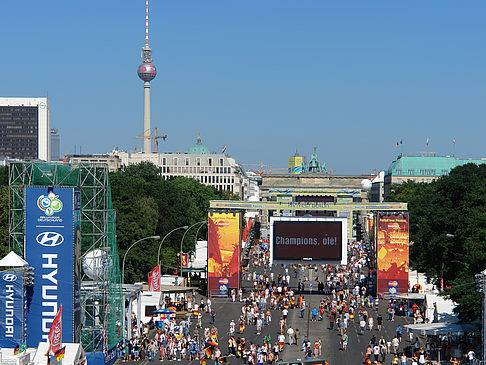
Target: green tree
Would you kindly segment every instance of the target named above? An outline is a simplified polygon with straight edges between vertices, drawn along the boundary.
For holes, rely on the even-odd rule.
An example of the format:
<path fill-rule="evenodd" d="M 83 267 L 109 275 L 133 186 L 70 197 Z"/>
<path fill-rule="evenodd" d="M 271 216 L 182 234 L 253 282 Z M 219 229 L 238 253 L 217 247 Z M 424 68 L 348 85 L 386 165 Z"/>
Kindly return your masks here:
<path fill-rule="evenodd" d="M 221 194 L 212 187 L 204 185 L 193 179 L 178 177 L 168 180 L 160 179 L 159 169 L 151 163 L 142 163 L 135 165 L 131 165 L 122 171 L 110 174 L 113 205 L 116 212 L 117 234 L 117 240 L 121 262 L 126 251 L 131 244 L 141 238 L 153 235 L 165 236 L 169 232 L 176 228 L 207 220 L 207 214 L 210 199 L 221 199 Z M 147 240 L 134 247 L 127 256 L 125 267 L 125 282 L 129 282 L 145 280 L 148 272 L 157 265 L 157 253 L 160 242 Z M 177 267 L 178 259 L 177 254 L 180 250 L 181 241 L 185 231 L 181 229 L 171 233 L 164 242 L 161 251 L 162 271 L 167 272 Z M 195 248 L 196 234 L 200 226 L 196 225 L 184 235 L 183 252 L 192 252 Z M 200 238 L 206 234 L 207 229 L 204 225 L 199 231 Z"/>
<path fill-rule="evenodd" d="M 486 165 L 467 164 L 453 169 L 448 176 L 444 176 L 429 184 L 409 182 L 401 185 L 393 185 L 387 200 L 407 202 L 410 215 L 410 232 L 413 243 L 410 252 L 411 265 L 424 272 L 439 285 L 442 277 L 446 286 L 452 287 L 445 293 L 458 303 L 456 310 L 462 320 L 468 321 L 476 319 L 480 313 L 480 295 L 476 292 L 473 284 L 475 275 L 486 268 Z"/>

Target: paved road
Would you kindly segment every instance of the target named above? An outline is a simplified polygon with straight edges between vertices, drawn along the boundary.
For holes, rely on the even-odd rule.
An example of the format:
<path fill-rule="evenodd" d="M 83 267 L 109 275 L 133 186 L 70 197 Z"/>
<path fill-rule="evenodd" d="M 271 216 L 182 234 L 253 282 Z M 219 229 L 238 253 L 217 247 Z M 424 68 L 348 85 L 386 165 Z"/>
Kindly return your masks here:
<path fill-rule="evenodd" d="M 381 301 L 379 311 L 384 319 L 383 327 L 381 333 L 375 329 L 371 332 L 367 330 L 364 336 L 359 334 L 359 323 L 351 322 L 348 328 L 349 342 L 347 351 L 341 351 L 340 336 L 336 329 L 330 330 L 327 315 L 323 321 L 309 322 L 308 311 L 314 306 L 318 307 L 320 300 L 324 295 L 315 293 L 313 294 L 305 293 L 307 308 L 304 318 L 300 318 L 300 310 L 294 309 L 289 311 L 288 322 L 294 329 L 298 328 L 301 334 L 300 344 L 294 345 L 286 345 L 281 355 L 282 361 L 295 361 L 305 357 L 301 349 L 301 342 L 304 335 L 308 333 L 309 340 L 313 343 L 319 336 L 322 340 L 322 357 L 331 365 L 350 364 L 362 365 L 364 353 L 371 337 L 375 335 L 378 340 L 382 336 L 389 341 L 395 336 L 397 324 L 410 323 L 405 318 L 396 316 L 394 322 L 387 321 L 386 308 L 387 303 Z M 233 302 L 229 299 L 213 299 L 212 304 L 216 314 L 215 324 L 219 333 L 219 343 L 223 353 L 227 353 L 227 344 L 230 320 L 234 319 L 237 325 L 242 304 L 238 302 Z M 246 326 L 243 334 L 238 336 L 245 337 L 248 343 L 262 344 L 264 335 L 270 335 L 274 344 L 279 330 L 278 321 L 281 315 L 280 311 L 272 311 L 272 324 L 264 327 L 260 335 L 256 334 L 255 326 Z M 302 278 L 304 274 L 299 272 L 297 279 L 292 276 L 290 286 L 296 290 L 298 278 Z M 252 283 L 243 279 L 242 284 L 246 293 L 250 292 Z M 209 324 L 209 314 L 203 313 L 203 329 L 199 330 L 201 334 L 205 326 Z M 234 358 L 228 358 L 228 364 L 241 364 L 242 360 Z M 283 272 L 283 267 L 275 266 L 271 269 L 276 275 Z M 148 364 L 148 359 L 141 362 L 129 361 L 122 363 L 126 364 Z M 376 310 L 372 309 L 367 312 L 376 320 L 377 315 Z M 404 331 L 404 338 L 401 348 L 410 344 L 406 339 L 407 335 Z M 393 356 L 388 354 L 385 364 L 390 364 Z M 191 326 L 191 334 L 193 333 L 195 322 Z M 116 364 L 121 364 L 122 360 L 118 360 Z M 212 361 L 208 361 L 207 365 L 212 365 Z M 192 361 L 194 365 L 200 361 Z M 187 360 L 180 363 L 190 363 Z M 262 268 L 255 268 L 261 272 Z M 200 302 L 200 295 L 196 298 Z"/>
<path fill-rule="evenodd" d="M 411 322 L 403 317 L 395 316 L 395 322 L 388 321 L 387 308 L 387 302 L 381 301 L 378 311 L 384 319 L 381 331 L 377 331 L 376 326 L 377 311 L 368 309 L 368 313 L 375 319 L 375 329 L 371 332 L 366 330 L 364 335 L 359 335 L 359 322 L 350 322 L 348 329 L 349 342 L 348 343 L 347 351 L 342 351 L 340 341 L 341 337 L 337 329 L 330 330 L 328 316 L 325 315 L 324 321 L 308 321 L 308 311 L 307 309 L 303 319 L 300 316 L 300 311 L 296 309 L 289 313 L 288 325 L 299 329 L 301 333 L 301 337 L 309 331 L 309 339 L 313 344 L 316 339 L 320 337 L 322 341 L 322 359 L 324 359 L 331 365 L 350 364 L 363 364 L 364 356 L 369 341 L 373 335 L 378 339 L 382 336 L 387 340 L 391 340 L 396 335 L 396 328 L 398 324 L 402 325 Z M 286 346 L 283 353 L 283 361 L 292 361 L 305 358 L 304 354 L 301 350 L 301 342 L 298 345 Z M 318 308 L 319 303 L 323 295 L 315 293 L 311 295 L 307 293 L 305 296 L 308 308 L 312 309 L 314 305 Z M 404 330 L 404 335 L 400 349 L 411 344 L 406 339 L 406 334 Z M 388 355 L 384 364 L 390 364 L 392 359 L 392 355 Z M 304 276 L 299 273 L 299 277 Z"/>

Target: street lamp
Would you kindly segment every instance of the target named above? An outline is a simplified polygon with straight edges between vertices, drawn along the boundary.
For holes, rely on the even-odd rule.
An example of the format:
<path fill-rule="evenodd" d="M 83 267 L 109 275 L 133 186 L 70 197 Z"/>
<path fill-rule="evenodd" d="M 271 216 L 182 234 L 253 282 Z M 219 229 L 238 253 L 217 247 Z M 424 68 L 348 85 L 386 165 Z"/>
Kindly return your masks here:
<path fill-rule="evenodd" d="M 205 221 L 202 221 L 195 223 L 192 225 L 185 231 L 183 236 L 181 240 L 180 249 L 180 258 L 179 256 L 180 262 L 180 273 L 181 277 L 183 276 L 182 273 L 182 256 L 183 252 L 182 247 L 185 236 L 190 229 L 195 226 L 199 224 L 202 224 L 207 222 Z"/>
<path fill-rule="evenodd" d="M 197 240 L 198 234 L 200 230 L 200 229 L 205 225 L 201 223 L 201 224 L 200 228 L 199 226 L 196 232 L 195 241 L 195 248 L 197 245 Z M 203 222 L 207 225 L 208 224 L 207 221 L 205 221 Z"/>
<path fill-rule="evenodd" d="M 173 232 L 180 229 L 186 229 L 186 230 L 190 227 L 186 225 L 174 229 L 170 231 L 170 232 L 165 235 L 160 244 L 158 249 L 157 264 L 161 265 L 160 264 L 160 251 L 163 243 L 166 238 Z"/>
<path fill-rule="evenodd" d="M 160 236 L 156 235 L 158 236 L 151 236 L 140 239 L 132 244 L 127 250 L 123 258 L 122 267 L 122 283 L 124 283 L 124 278 L 125 260 L 127 255 L 131 248 L 140 242 L 148 239 L 152 239 L 159 240 L 160 238 Z"/>
<path fill-rule="evenodd" d="M 159 240 L 161 236 L 150 236 L 138 240 L 131 245 L 125 253 L 122 263 L 122 294 L 123 292 L 124 277 L 125 261 L 126 257 L 131 248 L 135 245 L 140 242 L 148 239 L 152 239 Z M 126 339 L 125 335 L 126 323 L 125 319 L 126 315 L 125 300 L 123 295 L 123 321 L 122 319 L 123 324 L 122 328 L 123 332 L 123 338 Z M 131 312 L 130 315 L 131 317 Z"/>

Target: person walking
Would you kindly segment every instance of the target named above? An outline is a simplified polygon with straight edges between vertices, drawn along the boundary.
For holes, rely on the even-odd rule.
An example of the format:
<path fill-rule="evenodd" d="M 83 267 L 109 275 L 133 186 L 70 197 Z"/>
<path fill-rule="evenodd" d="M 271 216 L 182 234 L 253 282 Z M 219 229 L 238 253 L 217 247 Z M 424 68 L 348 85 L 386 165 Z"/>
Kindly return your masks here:
<path fill-rule="evenodd" d="M 341 342 L 342 350 L 345 351 L 347 350 L 348 340 L 349 338 L 346 332 L 342 337 Z"/>
<path fill-rule="evenodd" d="M 295 332 L 291 325 L 287 331 L 288 340 L 288 344 L 291 345 L 295 344 L 294 343 L 294 340 Z"/>

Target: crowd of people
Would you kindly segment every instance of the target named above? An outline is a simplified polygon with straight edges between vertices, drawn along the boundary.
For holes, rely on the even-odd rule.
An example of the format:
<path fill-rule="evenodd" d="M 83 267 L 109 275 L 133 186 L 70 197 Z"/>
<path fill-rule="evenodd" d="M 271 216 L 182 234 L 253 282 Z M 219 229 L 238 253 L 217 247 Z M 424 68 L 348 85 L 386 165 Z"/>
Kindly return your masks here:
<path fill-rule="evenodd" d="M 293 310 L 303 318 L 308 316 L 309 320 L 338 335 L 340 351 L 346 352 L 350 346 L 354 347 L 363 346 L 363 364 L 422 365 L 430 363 L 431 347 L 412 335 L 405 336 L 401 324 L 394 325 L 396 315 L 413 317 L 415 323 L 419 323 L 424 309 L 417 305 L 395 300 L 383 301 L 371 295 L 368 283 L 373 280 L 374 272 L 369 269 L 368 254 L 364 245 L 359 242 L 354 242 L 348 245 L 348 266 L 324 265 L 307 267 L 303 265 L 287 265 L 275 271 L 269 264 L 268 246 L 255 246 L 249 266 L 244 269 L 242 277 L 246 282 L 246 290 L 231 290 L 231 302 L 240 302 L 241 312 L 226 324 L 218 323 L 224 334 L 224 344 L 220 342 L 219 329 L 215 326 L 217 313 L 210 298 L 187 298 L 183 304 L 193 315 L 192 321 L 186 320 L 166 319 L 156 328 L 144 327 L 139 336 L 134 337 L 123 346 L 124 359 L 154 361 L 156 357 L 162 360 L 198 360 L 202 364 L 220 364 L 232 357 L 239 359 L 246 365 L 271 365 L 282 360 L 282 351 L 288 346 L 297 346 L 302 352 L 301 358 L 308 360 L 325 358 L 322 336 L 309 337 L 289 323 L 289 315 Z M 317 305 L 309 306 L 304 292 L 313 291 L 313 285 L 322 296 Z M 367 339 L 356 342 L 356 334 Z M 272 332 L 268 329 L 271 324 L 278 330 Z M 390 327 L 395 329 L 393 335 L 389 335 Z M 388 331 L 382 330 L 386 321 Z M 351 333 L 350 328 L 357 329 Z"/>

